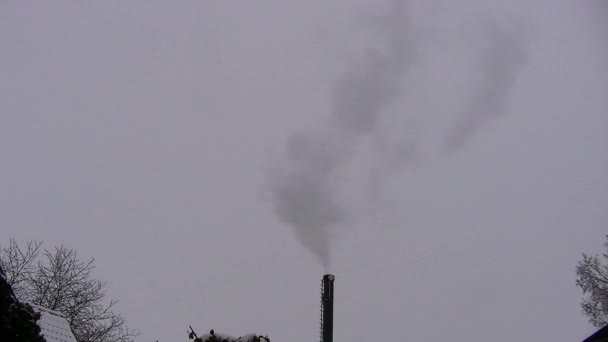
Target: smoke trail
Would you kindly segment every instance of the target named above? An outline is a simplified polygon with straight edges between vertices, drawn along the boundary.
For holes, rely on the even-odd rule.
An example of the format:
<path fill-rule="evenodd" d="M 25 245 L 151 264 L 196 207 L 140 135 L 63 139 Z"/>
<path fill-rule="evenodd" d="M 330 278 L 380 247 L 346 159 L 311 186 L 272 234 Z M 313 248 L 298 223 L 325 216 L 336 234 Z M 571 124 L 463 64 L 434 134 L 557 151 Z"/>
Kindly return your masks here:
<path fill-rule="evenodd" d="M 386 108 L 404 94 L 403 83 L 412 69 L 413 63 L 428 63 L 422 58 L 419 43 L 420 38 L 413 30 L 412 18 L 408 17 L 409 3 L 401 0 L 389 0 L 387 14 L 379 18 L 380 30 L 384 45 L 379 48 L 369 48 L 358 61 L 350 65 L 336 80 L 331 91 L 331 111 L 323 130 L 312 133 L 301 132 L 289 138 L 285 159 L 271 183 L 272 200 L 276 214 L 282 222 L 292 227 L 303 246 L 310 250 L 327 269 L 330 264 L 330 243 L 333 228 L 345 222 L 352 214 L 338 198 L 337 174 L 341 169 L 350 167 L 358 147 L 369 137 L 381 131 L 381 115 Z M 512 28 L 493 23 L 481 26 L 487 40 L 482 47 L 478 67 L 481 76 L 473 96 L 443 142 L 443 151 L 453 151 L 460 148 L 489 120 L 504 113 L 508 93 L 526 60 L 527 52 L 522 25 Z M 398 158 L 403 162 L 409 163 L 417 157 L 417 134 L 398 138 L 407 142 L 405 149 L 393 157 L 389 156 L 379 158 Z M 380 160 L 375 166 L 382 170 L 375 170 L 381 177 L 396 164 L 391 160 Z M 405 115 L 416 116 L 411 110 L 425 105 L 416 102 Z"/>
<path fill-rule="evenodd" d="M 288 142 L 287 159 L 280 175 L 274 182 L 272 188 L 275 210 L 281 221 L 292 226 L 301 243 L 312 252 L 327 269 L 330 263 L 330 229 L 344 221 L 347 215 L 344 208 L 334 196 L 334 180 L 336 169 L 352 158 L 354 150 L 361 140 L 373 132 L 377 125 L 382 108 L 398 95 L 401 81 L 411 61 L 412 44 L 408 37 L 405 1 L 393 0 L 386 16 L 382 18 L 382 32 L 386 40 L 383 49 L 369 49 L 357 63 L 353 63 L 337 80 L 332 90 L 331 99 L 331 113 L 327 123 L 325 132 L 314 134 L 301 133 L 294 136 Z"/>
<path fill-rule="evenodd" d="M 503 116 L 506 111 L 506 102 L 511 88 L 514 84 L 517 76 L 524 66 L 527 60 L 527 43 L 526 39 L 527 28 L 524 22 L 518 21 L 511 21 L 509 26 L 501 25 L 495 21 L 487 23 L 485 30 L 486 36 L 486 45 L 483 50 L 477 65 L 481 77 L 478 84 L 476 93 L 469 102 L 449 132 L 444 142 L 444 147 L 448 152 L 452 152 L 463 147 L 475 134 L 478 130 L 488 123 L 491 119 Z"/>

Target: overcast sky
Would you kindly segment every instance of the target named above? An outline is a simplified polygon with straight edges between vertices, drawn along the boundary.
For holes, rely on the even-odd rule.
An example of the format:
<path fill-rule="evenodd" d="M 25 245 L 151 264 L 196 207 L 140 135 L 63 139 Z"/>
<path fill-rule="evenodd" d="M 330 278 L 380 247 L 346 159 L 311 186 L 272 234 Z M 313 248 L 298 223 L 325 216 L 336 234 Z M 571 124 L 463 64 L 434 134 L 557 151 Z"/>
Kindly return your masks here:
<path fill-rule="evenodd" d="M 600 253 L 608 225 L 608 6 L 605 1 L 407 1 L 389 0 L 239 1 L 201 0 L 6 1 L 0 1 L 0 241 L 40 239 L 49 247 L 60 244 L 78 250 L 83 258 L 96 257 L 96 277 L 108 281 L 107 296 L 115 298 L 130 327 L 142 332 L 137 341 L 186 341 L 188 324 L 202 332 L 210 329 L 238 336 L 250 332 L 269 335 L 273 342 L 318 342 L 320 279 L 326 270 L 336 275 L 335 340 L 464 341 L 579 341 L 594 331 L 580 312 L 580 290 L 575 287 L 575 266 L 582 252 Z"/>

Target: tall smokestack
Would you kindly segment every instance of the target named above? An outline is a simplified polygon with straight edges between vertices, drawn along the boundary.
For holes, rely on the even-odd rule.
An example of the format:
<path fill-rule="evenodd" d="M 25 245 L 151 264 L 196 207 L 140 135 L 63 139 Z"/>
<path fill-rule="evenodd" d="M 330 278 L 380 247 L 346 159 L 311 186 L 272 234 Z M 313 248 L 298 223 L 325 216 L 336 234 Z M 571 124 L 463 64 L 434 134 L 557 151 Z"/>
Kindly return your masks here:
<path fill-rule="evenodd" d="M 335 277 L 331 274 L 324 275 L 322 280 L 321 301 L 321 342 L 333 342 L 333 311 L 334 289 L 334 281 Z"/>

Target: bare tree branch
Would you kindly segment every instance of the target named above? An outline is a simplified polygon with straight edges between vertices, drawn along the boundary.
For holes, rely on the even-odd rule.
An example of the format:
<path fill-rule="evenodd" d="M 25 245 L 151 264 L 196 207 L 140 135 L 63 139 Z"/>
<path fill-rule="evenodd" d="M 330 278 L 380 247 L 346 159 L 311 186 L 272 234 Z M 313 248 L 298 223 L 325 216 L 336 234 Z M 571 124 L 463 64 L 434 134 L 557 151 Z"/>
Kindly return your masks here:
<path fill-rule="evenodd" d="M 134 331 L 128 328 L 123 316 L 114 312 L 113 308 L 117 302 L 113 300 L 106 300 L 105 293 L 105 287 L 106 283 L 93 278 L 94 259 L 83 261 L 79 259 L 76 251 L 62 246 L 56 247 L 52 250 L 44 250 L 41 256 L 41 249 L 42 243 L 33 241 L 26 243 L 25 248 L 21 248 L 14 240 L 10 240 L 8 247 L 0 248 L 0 264 L 6 272 L 8 280 L 15 290 L 15 294 L 20 300 L 30 302 L 54 310 L 61 312 L 66 316 L 74 334 L 79 342 L 132 342 L 137 335 Z"/>
<path fill-rule="evenodd" d="M 575 284 L 583 290 L 583 297 L 581 305 L 583 313 L 587 316 L 590 322 L 597 327 L 602 327 L 608 323 L 608 266 L 600 261 L 599 256 L 592 256 L 582 253 L 582 259 L 578 264 L 576 268 L 577 279 Z M 604 259 L 608 260 L 608 253 L 603 254 Z M 604 245 L 608 251 L 608 240 Z"/>
<path fill-rule="evenodd" d="M 19 247 L 15 240 L 10 239 L 8 247 L 0 247 L 0 264 L 5 270 L 9 284 L 15 293 L 19 296 L 24 296 L 28 289 L 27 282 L 31 275 L 34 271 L 36 266 L 34 261 L 38 257 L 42 243 L 41 242 L 33 241 L 27 242 L 24 249 Z"/>

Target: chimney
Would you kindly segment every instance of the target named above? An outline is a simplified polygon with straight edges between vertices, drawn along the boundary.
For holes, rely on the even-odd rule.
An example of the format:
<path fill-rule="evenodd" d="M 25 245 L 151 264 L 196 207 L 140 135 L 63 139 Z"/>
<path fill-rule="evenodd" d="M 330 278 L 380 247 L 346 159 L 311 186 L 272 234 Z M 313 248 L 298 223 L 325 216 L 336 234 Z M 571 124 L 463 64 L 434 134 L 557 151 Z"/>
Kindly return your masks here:
<path fill-rule="evenodd" d="M 322 280 L 321 299 L 321 342 L 333 342 L 333 312 L 334 290 L 334 281 L 335 277 L 331 274 L 324 275 Z"/>

